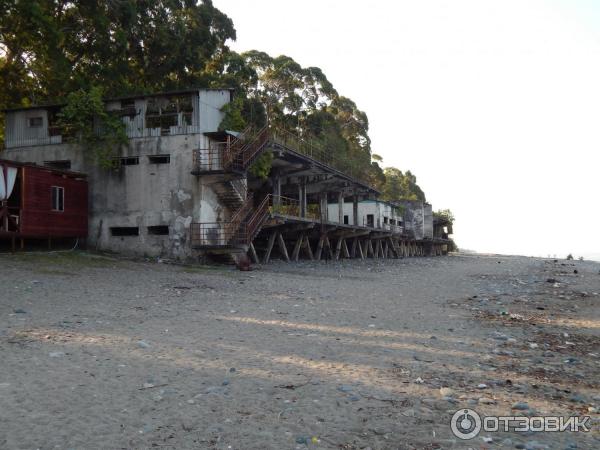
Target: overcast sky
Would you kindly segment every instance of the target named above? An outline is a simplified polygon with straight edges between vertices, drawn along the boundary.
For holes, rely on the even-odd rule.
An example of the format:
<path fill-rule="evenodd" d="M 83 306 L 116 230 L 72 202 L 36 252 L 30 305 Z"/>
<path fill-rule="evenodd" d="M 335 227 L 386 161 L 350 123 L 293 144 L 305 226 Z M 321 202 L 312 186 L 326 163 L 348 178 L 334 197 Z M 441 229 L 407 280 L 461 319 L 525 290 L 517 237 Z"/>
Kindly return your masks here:
<path fill-rule="evenodd" d="M 239 39 L 231 46 L 238 51 L 257 49 L 275 55 L 288 54 L 304 66 L 320 66 L 340 93 L 353 99 L 369 116 L 373 151 L 384 158 L 384 165 L 412 171 L 435 209 L 450 208 L 456 216 L 455 237 L 460 247 L 479 251 L 541 256 L 574 254 L 600 257 L 600 2 L 589 0 L 417 0 L 405 1 L 311 0 L 293 1 L 271 0 L 214 0 L 214 4 L 233 19 Z"/>

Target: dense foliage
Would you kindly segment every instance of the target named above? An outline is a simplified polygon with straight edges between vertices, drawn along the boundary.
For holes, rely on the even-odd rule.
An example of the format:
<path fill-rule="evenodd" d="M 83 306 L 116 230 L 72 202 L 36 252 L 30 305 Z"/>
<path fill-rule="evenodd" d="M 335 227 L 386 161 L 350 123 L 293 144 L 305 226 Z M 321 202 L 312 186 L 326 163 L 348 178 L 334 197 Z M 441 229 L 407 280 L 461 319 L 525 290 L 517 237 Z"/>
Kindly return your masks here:
<path fill-rule="evenodd" d="M 68 141 L 82 143 L 87 151 L 91 152 L 98 166 L 105 168 L 111 168 L 115 166 L 115 161 L 114 157 L 117 153 L 119 146 L 128 143 L 124 125 L 120 118 L 107 112 L 104 106 L 102 90 L 96 86 L 87 91 L 80 89 L 71 93 L 67 97 L 67 101 L 58 116 L 58 124 L 62 129 L 62 135 Z"/>
<path fill-rule="evenodd" d="M 71 93 L 81 90 L 89 93 L 96 86 L 102 86 L 108 96 L 154 92 L 193 87 L 233 87 L 236 92 L 236 101 L 226 108 L 226 119 L 222 125 L 224 129 L 241 130 L 247 125 L 262 126 L 267 123 L 286 129 L 309 141 L 315 141 L 347 171 L 381 189 L 387 198 L 425 199 L 411 172 L 403 173 L 394 168 L 382 169 L 379 158 L 372 154 L 368 118 L 351 99 L 341 96 L 319 68 L 302 66 L 288 56 L 273 57 L 257 50 L 239 54 L 228 49 L 227 41 L 236 37 L 232 21 L 208 0 L 100 0 L 92 2 L 81 0 L 0 0 L 0 108 L 63 100 Z M 263 177 L 268 164 L 267 157 L 257 169 Z"/>

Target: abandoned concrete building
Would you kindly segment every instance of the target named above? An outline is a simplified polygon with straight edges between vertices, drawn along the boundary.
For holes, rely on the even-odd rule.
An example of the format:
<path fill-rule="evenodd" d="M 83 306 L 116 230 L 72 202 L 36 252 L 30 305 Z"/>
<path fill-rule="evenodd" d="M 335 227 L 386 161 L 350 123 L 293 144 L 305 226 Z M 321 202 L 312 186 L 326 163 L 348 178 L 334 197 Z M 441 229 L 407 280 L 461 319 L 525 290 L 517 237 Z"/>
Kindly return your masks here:
<path fill-rule="evenodd" d="M 420 202 L 385 202 L 378 200 L 379 192 L 343 170 L 327 151 L 290 133 L 272 128 L 225 131 L 218 129 L 224 115 L 223 108 L 233 97 L 229 89 L 197 89 L 106 100 L 106 108 L 122 118 L 129 142 L 118 151 L 116 169 L 101 169 L 83 146 L 63 138 L 57 119 L 61 105 L 6 109 L 5 149 L 2 156 L 9 160 L 86 174 L 88 182 L 89 211 L 87 245 L 96 249 L 145 256 L 159 256 L 181 260 L 197 260 L 208 255 L 229 257 L 246 253 L 256 262 L 266 262 L 275 257 L 288 261 L 301 259 L 380 258 L 443 254 L 447 249 L 449 238 L 447 230 L 435 233 L 431 205 Z M 268 150 L 274 156 L 268 179 L 255 176 L 248 170 L 258 157 Z"/>

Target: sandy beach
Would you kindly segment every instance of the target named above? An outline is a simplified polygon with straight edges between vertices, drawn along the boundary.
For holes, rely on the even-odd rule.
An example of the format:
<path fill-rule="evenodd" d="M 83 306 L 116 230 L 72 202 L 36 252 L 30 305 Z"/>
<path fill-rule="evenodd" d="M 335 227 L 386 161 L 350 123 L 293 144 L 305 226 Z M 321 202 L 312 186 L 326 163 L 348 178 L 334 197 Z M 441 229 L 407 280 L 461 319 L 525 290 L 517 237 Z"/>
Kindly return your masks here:
<path fill-rule="evenodd" d="M 77 252 L 1 256 L 0 335 L 0 449 L 130 449 L 161 448 L 184 449 L 460 449 L 465 448 L 600 449 L 600 264 L 592 262 L 477 255 L 392 260 L 286 264 L 277 262 L 245 273 L 229 267 L 195 267 L 135 261 Z M 483 432 L 471 441 L 458 440 L 450 430 L 450 417 L 460 408 L 471 408 L 483 415 L 590 415 L 591 433 Z"/>

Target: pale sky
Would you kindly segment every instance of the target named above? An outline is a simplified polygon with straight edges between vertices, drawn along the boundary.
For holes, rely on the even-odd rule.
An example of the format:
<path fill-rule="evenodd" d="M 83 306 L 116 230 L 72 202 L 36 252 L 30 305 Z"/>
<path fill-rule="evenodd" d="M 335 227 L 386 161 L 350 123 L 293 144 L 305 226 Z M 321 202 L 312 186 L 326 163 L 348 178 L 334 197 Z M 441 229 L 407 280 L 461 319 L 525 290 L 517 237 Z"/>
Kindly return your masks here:
<path fill-rule="evenodd" d="M 460 247 L 485 252 L 541 256 L 574 254 L 600 257 L 599 151 L 600 145 L 600 2 L 589 0 L 399 0 L 395 1 L 321 0 L 213 0 L 214 5 L 233 18 L 238 38 L 231 46 L 238 51 L 257 49 L 273 55 L 287 54 L 304 66 L 319 66 L 342 95 L 352 98 L 369 116 L 373 151 L 384 158 L 384 165 L 413 171 L 434 209 L 450 208 L 456 216 L 455 239 Z"/>

